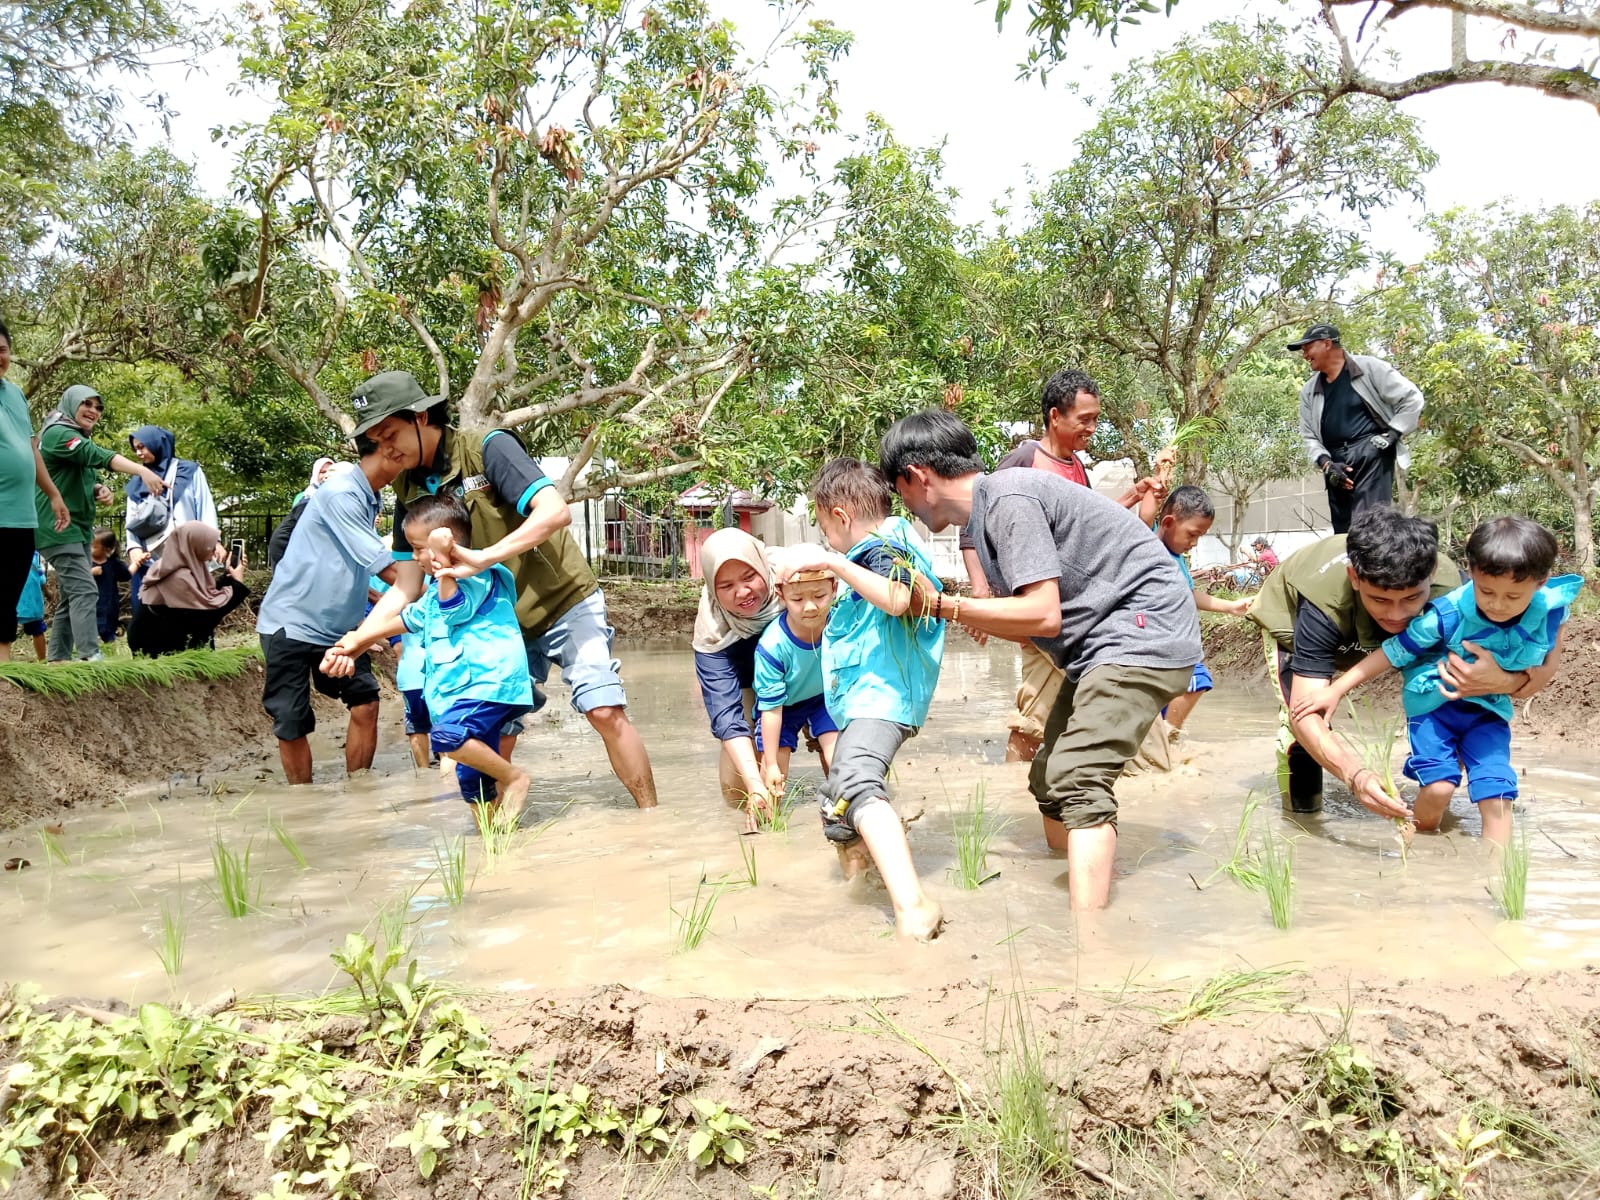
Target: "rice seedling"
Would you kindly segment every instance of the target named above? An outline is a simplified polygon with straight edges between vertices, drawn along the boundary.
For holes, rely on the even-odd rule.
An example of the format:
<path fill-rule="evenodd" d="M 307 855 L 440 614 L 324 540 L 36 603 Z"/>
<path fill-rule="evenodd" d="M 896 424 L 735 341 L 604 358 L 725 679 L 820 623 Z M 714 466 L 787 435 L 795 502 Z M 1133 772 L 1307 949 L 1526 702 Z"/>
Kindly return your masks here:
<path fill-rule="evenodd" d="M 296 842 L 279 819 L 272 819 L 269 823 L 269 829 L 272 835 L 289 855 L 293 858 L 299 870 L 305 870 L 308 866 L 308 861 Z"/>
<path fill-rule="evenodd" d="M 176 908 L 163 900 L 161 912 L 161 939 L 156 949 L 156 953 L 167 976 L 175 980 L 182 969 L 187 932 L 187 927 L 180 890 L 177 894 Z"/>
<path fill-rule="evenodd" d="M 37 833 L 48 865 L 52 867 L 58 863 L 64 866 L 69 864 L 69 858 L 57 835 L 46 829 L 42 829 Z"/>
<path fill-rule="evenodd" d="M 990 871 L 988 863 L 988 853 L 994 837 L 1008 826 L 1012 821 L 986 809 L 986 782 L 980 779 L 976 785 L 965 809 L 951 815 L 956 848 L 956 864 L 950 871 L 958 887 L 972 891 L 999 875 L 999 871 Z"/>
<path fill-rule="evenodd" d="M 237 677 L 262 659 L 259 647 L 248 646 L 221 650 L 196 650 L 154 658 L 110 658 L 99 662 L 31 663 L 0 663 L 0 678 L 37 694 L 75 699 L 97 692 L 129 687 L 173 686 L 180 682 L 202 682 Z"/>
<path fill-rule="evenodd" d="M 520 831 L 516 825 L 498 821 L 489 804 L 480 803 L 472 805 L 474 821 L 480 836 L 483 869 L 490 874 L 494 873 L 518 839 Z"/>
<path fill-rule="evenodd" d="M 1287 968 L 1271 968 L 1259 970 L 1225 972 L 1206 981 L 1191 992 L 1177 1009 L 1158 1012 L 1163 1028 L 1174 1029 L 1197 1019 L 1215 1020 L 1233 1013 L 1247 1011 L 1268 1011 L 1283 1007 L 1287 1001 L 1287 989 L 1282 986 L 1282 981 L 1298 972 Z"/>
<path fill-rule="evenodd" d="M 669 911 L 676 920 L 673 941 L 675 954 L 687 953 L 697 948 L 708 931 L 715 908 L 727 886 L 725 881 L 710 882 L 702 872 L 687 909 L 682 911 L 672 906 L 669 893 Z"/>
<path fill-rule="evenodd" d="M 252 895 L 251 857 L 253 848 L 253 838 L 249 841 L 242 855 L 232 851 L 219 836 L 212 843 L 212 858 L 215 883 L 220 903 L 227 915 L 236 918 L 244 917 L 253 909 L 259 907 L 261 884 L 257 879 Z"/>
<path fill-rule="evenodd" d="M 1393 754 L 1403 723 L 1402 718 L 1380 716 L 1370 700 L 1364 697 L 1358 702 L 1347 699 L 1346 706 L 1352 728 L 1350 732 L 1341 734 L 1346 743 L 1359 757 L 1364 767 L 1378 775 L 1384 791 L 1390 798 L 1399 801 L 1399 789 L 1393 773 Z M 1406 818 L 1394 818 L 1395 834 L 1403 864 L 1407 859 L 1408 851 L 1415 833 L 1415 825 Z"/>
<path fill-rule="evenodd" d="M 1259 858 L 1263 888 L 1267 897 L 1269 910 L 1275 929 L 1288 930 L 1292 920 L 1292 903 L 1294 886 L 1292 874 L 1293 846 L 1287 838 L 1281 838 L 1268 826 L 1265 830 Z"/>
<path fill-rule="evenodd" d="M 1252 793 L 1247 799 L 1236 828 L 1231 858 L 1225 862 L 1220 862 L 1214 872 L 1206 880 L 1204 884 L 1196 884 L 1202 890 L 1220 875 L 1226 875 L 1246 890 L 1262 891 L 1265 885 L 1258 856 L 1249 847 L 1249 833 L 1252 819 L 1259 806 L 1258 798 Z"/>
<path fill-rule="evenodd" d="M 741 882 L 752 889 L 758 886 L 758 873 L 755 847 L 753 843 L 742 837 L 739 842 L 739 847 L 744 870 L 744 874 Z"/>
<path fill-rule="evenodd" d="M 1497 850 L 1498 868 L 1497 887 L 1493 889 L 1494 897 L 1506 919 L 1512 921 L 1524 920 L 1526 905 L 1526 891 L 1530 856 L 1525 828 L 1520 823 L 1515 826 L 1509 843 Z"/>
<path fill-rule="evenodd" d="M 788 831 L 792 815 L 803 803 L 814 795 L 815 788 L 804 780 L 789 780 L 782 796 L 775 798 L 771 807 L 757 812 L 757 828 L 763 832 L 784 833 Z"/>
<path fill-rule="evenodd" d="M 442 892 L 448 904 L 453 908 L 461 906 L 465 898 L 467 884 L 466 875 L 466 843 L 464 837 L 457 836 L 434 841 L 433 848 L 437 874 L 440 880 Z"/>

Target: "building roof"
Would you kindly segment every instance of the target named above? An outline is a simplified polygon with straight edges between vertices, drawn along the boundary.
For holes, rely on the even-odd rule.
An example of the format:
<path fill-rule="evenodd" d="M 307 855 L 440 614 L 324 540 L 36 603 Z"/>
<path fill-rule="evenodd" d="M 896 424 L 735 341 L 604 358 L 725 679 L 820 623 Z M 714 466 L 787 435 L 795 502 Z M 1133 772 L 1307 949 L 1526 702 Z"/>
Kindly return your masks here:
<path fill-rule="evenodd" d="M 745 489 L 731 489 L 725 486 L 716 487 L 704 484 L 698 484 L 683 492 L 677 499 L 678 506 L 694 511 L 704 512 L 719 509 L 730 503 L 735 511 L 761 512 L 772 508 L 772 503 Z"/>

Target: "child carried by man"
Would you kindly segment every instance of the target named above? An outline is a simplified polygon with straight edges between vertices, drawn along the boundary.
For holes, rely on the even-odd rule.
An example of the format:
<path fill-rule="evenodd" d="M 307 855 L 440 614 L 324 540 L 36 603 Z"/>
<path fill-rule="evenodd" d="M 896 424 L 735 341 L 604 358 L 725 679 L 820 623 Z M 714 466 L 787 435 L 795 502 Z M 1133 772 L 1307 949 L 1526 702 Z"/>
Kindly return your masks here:
<path fill-rule="evenodd" d="M 429 581 L 422 597 L 407 606 L 356 653 L 398 633 L 415 634 L 422 664 L 424 697 L 431 722 L 431 749 L 455 760 L 460 791 L 469 804 L 487 803 L 500 824 L 514 824 L 525 803 L 531 778 L 498 753 L 501 727 L 532 709 L 533 695 L 522 638 L 515 614 L 516 584 L 508 568 L 497 564 L 478 574 L 456 562 L 455 547 L 470 545 L 471 531 L 467 510 L 454 496 L 419 497 L 406 510 L 404 533 Z"/>
<path fill-rule="evenodd" d="M 1413 810 L 1418 831 L 1436 831 L 1465 770 L 1470 799 L 1480 813 L 1484 840 L 1503 846 L 1510 842 L 1512 805 L 1518 794 L 1517 775 L 1510 762 L 1512 703 L 1507 694 L 1460 697 L 1444 688 L 1438 667 L 1448 651 L 1469 659 L 1487 652 L 1505 672 L 1522 673 L 1558 658 L 1565 624 L 1583 582 L 1582 575 L 1549 576 L 1559 551 L 1555 537 L 1537 522 L 1508 515 L 1478 525 L 1465 546 L 1469 582 L 1429 603 L 1404 631 L 1390 638 L 1362 662 L 1295 707 L 1296 716 L 1333 713 L 1341 699 L 1353 689 L 1393 668 L 1403 670 L 1403 699 L 1411 750 L 1403 773 L 1421 785 Z"/>
<path fill-rule="evenodd" d="M 894 755 L 926 720 L 940 668 L 944 643 L 941 588 L 928 553 L 906 520 L 890 516 L 892 494 L 881 472 L 857 460 L 843 457 L 824 465 L 810 492 L 818 524 L 832 549 L 804 543 L 774 552 L 776 578 L 782 584 L 810 572 L 829 571 L 849 589 L 833 603 L 822 641 L 822 673 L 827 714 L 840 728 L 821 799 L 824 835 L 836 846 L 847 879 L 862 873 L 869 860 L 876 864 L 893 904 L 899 933 L 924 941 L 936 936 L 942 923 L 942 910 L 922 889 L 901 821 L 887 800 L 887 775 Z"/>

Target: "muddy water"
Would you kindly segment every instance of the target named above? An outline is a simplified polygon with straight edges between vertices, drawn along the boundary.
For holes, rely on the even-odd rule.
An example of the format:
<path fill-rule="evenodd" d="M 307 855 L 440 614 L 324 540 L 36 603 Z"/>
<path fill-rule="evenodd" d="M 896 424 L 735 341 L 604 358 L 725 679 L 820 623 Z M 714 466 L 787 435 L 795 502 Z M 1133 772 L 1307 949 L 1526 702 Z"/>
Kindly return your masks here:
<path fill-rule="evenodd" d="M 1008 700 L 1017 685 L 1015 654 L 1000 646 L 949 653 L 931 721 L 899 758 L 897 806 L 925 812 L 909 829 L 916 863 L 949 917 L 945 935 L 927 947 L 894 938 L 885 894 L 870 883 L 843 884 L 809 805 L 796 812 L 790 832 L 742 839 L 755 856 L 758 886 L 723 890 L 698 949 L 674 954 L 675 931 L 701 880 L 742 875 L 740 821 L 716 792 L 715 759 L 686 650 L 636 649 L 624 653 L 632 711 L 654 758 L 661 808 L 640 814 L 610 774 L 600 741 L 568 707 L 561 687 L 517 752 L 537 781 L 524 835 L 492 870 L 450 781 L 411 770 L 398 737 L 383 746 L 373 776 L 340 780 L 333 746 L 319 748 L 319 784 L 294 790 L 244 771 L 162 800 L 157 794 L 69 814 L 59 841 L 68 862 L 54 862 L 33 828 L 0 835 L 0 857 L 27 856 L 34 866 L 0 878 L 1 977 L 35 980 L 55 994 L 148 998 L 317 990 L 337 981 L 327 953 L 353 929 L 377 933 L 382 909 L 401 914 L 423 968 L 473 986 L 510 990 L 620 982 L 668 994 L 799 996 L 875 994 L 1019 972 L 1031 986 L 1117 986 L 1204 975 L 1243 963 L 1333 966 L 1360 975 L 1459 978 L 1600 961 L 1600 812 L 1594 805 L 1600 758 L 1558 760 L 1519 744 L 1531 855 L 1526 922 L 1503 923 L 1486 891 L 1490 864 L 1464 793 L 1445 834 L 1419 838 L 1403 864 L 1388 825 L 1334 795 L 1324 816 L 1292 819 L 1266 801 L 1251 827 L 1294 839 L 1295 925 L 1285 933 L 1271 927 L 1265 899 L 1218 875 L 1250 792 L 1270 796 L 1274 710 L 1266 692 L 1213 692 L 1191 721 L 1192 760 L 1175 774 L 1123 780 L 1117 883 L 1109 912 L 1080 925 L 1067 913 L 1066 862 L 1046 851 L 1022 766 L 1001 763 Z M 989 866 L 999 874 L 976 892 L 953 886 L 952 815 L 982 781 L 989 806 L 1013 820 L 994 840 Z M 213 881 L 212 844 L 249 852 L 261 910 L 238 920 L 222 913 Z M 435 871 L 435 845 L 465 834 L 471 887 L 462 907 L 448 906 Z M 174 983 L 157 960 L 165 912 L 181 914 L 186 958 Z M 284 827 L 309 864 L 302 870 L 270 830 Z M 815 760 L 804 759 L 793 777 L 816 780 Z"/>

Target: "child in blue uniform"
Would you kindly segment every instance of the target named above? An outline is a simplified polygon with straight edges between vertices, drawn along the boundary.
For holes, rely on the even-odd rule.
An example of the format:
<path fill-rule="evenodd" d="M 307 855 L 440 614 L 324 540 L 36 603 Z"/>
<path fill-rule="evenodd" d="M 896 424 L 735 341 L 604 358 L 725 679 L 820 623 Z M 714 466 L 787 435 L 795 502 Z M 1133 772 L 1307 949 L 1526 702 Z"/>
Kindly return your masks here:
<path fill-rule="evenodd" d="M 488 802 L 499 823 L 514 824 L 525 803 L 530 777 L 497 753 L 502 725 L 532 710 L 533 692 L 515 609 L 517 587 L 509 570 L 502 565 L 458 579 L 454 548 L 470 544 L 470 519 L 464 506 L 453 496 L 437 495 L 420 497 L 407 509 L 403 531 L 429 581 L 424 593 L 387 626 L 375 632 L 371 645 L 397 633 L 415 634 L 423 666 L 423 691 L 431 723 L 431 749 L 454 759 L 462 795 L 468 803 Z"/>
<path fill-rule="evenodd" d="M 1509 695 L 1453 696 L 1440 681 L 1439 664 L 1448 651 L 1470 660 L 1476 656 L 1464 643 L 1492 656 L 1503 671 L 1524 673 L 1559 654 L 1563 627 L 1584 580 L 1578 574 L 1549 578 L 1559 550 L 1555 537 L 1541 525 L 1523 517 L 1496 517 L 1476 528 L 1467 542 L 1466 557 L 1470 582 L 1428 604 L 1403 632 L 1392 637 L 1358 665 L 1295 709 L 1297 715 L 1314 711 L 1329 715 L 1348 691 L 1392 668 L 1401 668 L 1404 678 L 1403 700 L 1411 749 L 1403 773 L 1421 785 L 1414 809 L 1417 830 L 1436 831 L 1465 770 L 1471 802 L 1479 809 L 1484 839 L 1505 846 L 1510 838 L 1512 804 L 1518 793 L 1517 776 L 1510 763 L 1510 722 L 1514 712 Z"/>
<path fill-rule="evenodd" d="M 861 843 L 880 872 L 893 904 L 898 932 L 924 941 L 936 936 L 942 922 L 941 907 L 924 893 L 900 819 L 887 802 L 887 772 L 897 750 L 925 722 L 939 673 L 944 641 L 939 583 L 928 554 L 907 521 L 890 515 L 892 493 L 881 472 L 855 459 L 835 459 L 824 466 L 811 490 L 817 520 L 832 549 L 807 544 L 784 548 L 776 574 L 781 583 L 801 572 L 828 570 L 849 589 L 833 603 L 823 641 L 822 670 L 828 712 L 840 729 L 822 796 L 823 833 L 838 849 L 847 879 L 867 866 Z"/>
<path fill-rule="evenodd" d="M 17 605 L 17 619 L 22 632 L 32 636 L 37 660 L 44 663 L 47 656 L 46 634 L 48 627 L 45 618 L 43 588 L 47 576 L 45 562 L 36 550 Z"/>
<path fill-rule="evenodd" d="M 835 590 L 833 575 L 823 571 L 798 573 L 776 588 L 785 608 L 763 631 L 756 648 L 753 685 L 760 721 L 755 745 L 761 755 L 762 777 L 772 797 L 782 796 L 792 751 L 797 748 L 801 731 L 808 728 L 826 772 L 839 729 L 829 715 L 823 693 L 822 640 Z"/>

